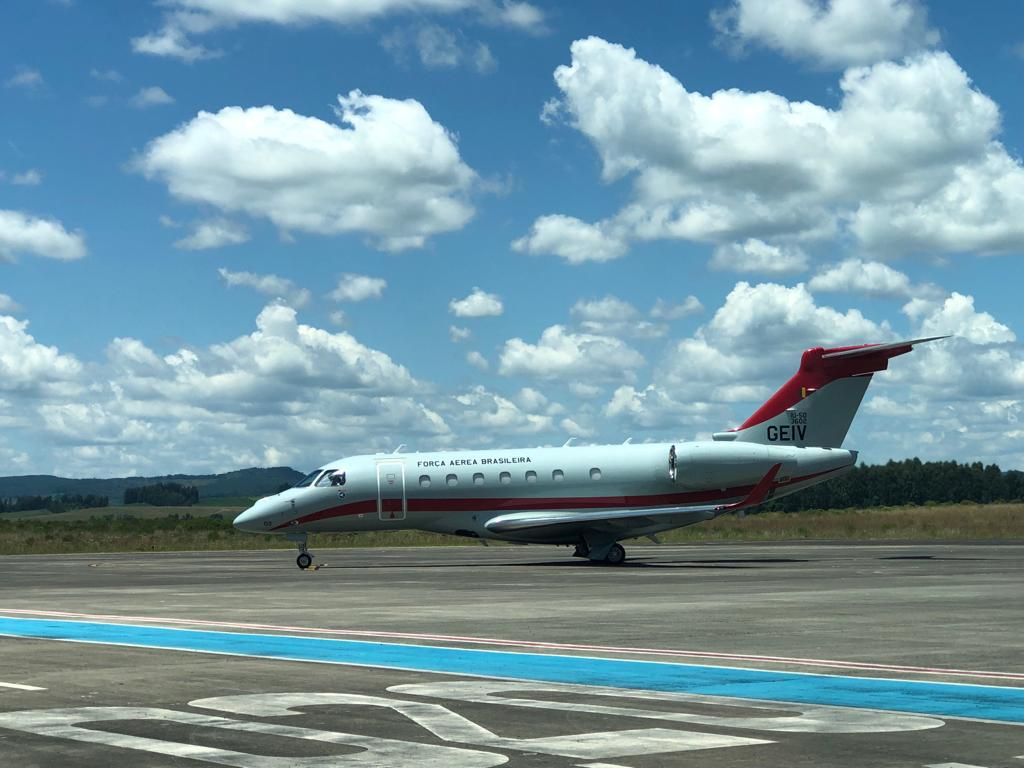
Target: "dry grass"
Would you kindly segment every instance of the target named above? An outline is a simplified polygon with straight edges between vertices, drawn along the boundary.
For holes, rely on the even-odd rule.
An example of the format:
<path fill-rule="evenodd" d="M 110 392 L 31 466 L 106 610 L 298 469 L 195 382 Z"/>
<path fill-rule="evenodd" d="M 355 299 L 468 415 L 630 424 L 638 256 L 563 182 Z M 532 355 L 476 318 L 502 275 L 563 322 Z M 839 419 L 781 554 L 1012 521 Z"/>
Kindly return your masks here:
<path fill-rule="evenodd" d="M 661 539 L 667 542 L 826 540 L 966 540 L 979 541 L 1024 540 L 1024 504 L 963 505 L 906 507 L 859 510 L 834 510 L 794 513 L 769 513 L 743 517 L 729 516 L 663 534 Z M 229 525 L 237 509 L 185 508 L 181 509 L 133 507 L 107 509 L 104 517 L 96 510 L 14 519 L 9 515 L 0 516 L 0 554 L 45 554 L 98 552 L 228 550 L 291 548 L 295 545 L 279 537 L 240 533 Z M 315 535 L 313 542 L 317 548 L 346 547 L 475 545 L 475 540 L 415 531 L 399 531 L 352 534 Z"/>

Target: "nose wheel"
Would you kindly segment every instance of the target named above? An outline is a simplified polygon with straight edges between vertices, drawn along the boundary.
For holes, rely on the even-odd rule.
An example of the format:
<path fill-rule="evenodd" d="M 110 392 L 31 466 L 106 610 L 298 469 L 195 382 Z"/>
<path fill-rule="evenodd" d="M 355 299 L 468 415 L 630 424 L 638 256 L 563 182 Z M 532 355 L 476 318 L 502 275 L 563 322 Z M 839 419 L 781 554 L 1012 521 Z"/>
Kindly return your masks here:
<path fill-rule="evenodd" d="M 313 559 L 307 548 L 308 538 L 307 533 L 294 533 L 292 534 L 286 534 L 286 538 L 296 543 L 300 553 L 296 559 L 296 563 L 299 568 L 303 570 L 308 569 L 311 565 Z"/>

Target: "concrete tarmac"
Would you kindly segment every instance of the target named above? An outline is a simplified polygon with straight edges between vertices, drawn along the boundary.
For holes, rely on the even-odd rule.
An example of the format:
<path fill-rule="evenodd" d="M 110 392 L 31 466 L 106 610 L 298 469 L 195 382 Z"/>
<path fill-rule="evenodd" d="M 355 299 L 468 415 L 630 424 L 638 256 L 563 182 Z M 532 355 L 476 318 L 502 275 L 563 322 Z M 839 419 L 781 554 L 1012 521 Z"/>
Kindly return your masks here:
<path fill-rule="evenodd" d="M 0 631 L 16 635 L 35 623 L 69 642 L 23 636 L 0 638 L 0 764 L 27 766 L 418 766 L 679 766 L 976 766 L 1024 766 L 1024 720 L 1011 705 L 998 717 L 973 717 L 952 699 L 993 693 L 1007 701 L 1024 690 L 1024 545 L 715 544 L 691 546 L 631 546 L 624 566 L 604 567 L 573 559 L 567 550 L 529 546 L 314 551 L 319 569 L 301 572 L 288 551 L 0 557 Z M 328 664 L 267 658 L 251 650 L 271 636 L 279 645 L 316 638 L 354 655 Z M 705 679 L 704 688 L 662 686 L 658 675 L 608 687 L 604 659 L 663 662 L 664 678 Z M 928 699 L 917 709 L 885 696 L 861 700 L 847 690 L 870 679 L 903 680 Z M 538 677 L 519 671 L 544 660 L 520 655 L 573 657 Z M 141 627 L 174 628 L 178 639 L 136 639 Z M 434 656 L 451 648 L 468 649 L 439 675 Z M 166 650 L 193 636 L 210 651 Z M 566 681 L 558 667 L 577 669 L 576 659 L 585 671 Z M 396 661 L 410 646 L 424 661 Z"/>

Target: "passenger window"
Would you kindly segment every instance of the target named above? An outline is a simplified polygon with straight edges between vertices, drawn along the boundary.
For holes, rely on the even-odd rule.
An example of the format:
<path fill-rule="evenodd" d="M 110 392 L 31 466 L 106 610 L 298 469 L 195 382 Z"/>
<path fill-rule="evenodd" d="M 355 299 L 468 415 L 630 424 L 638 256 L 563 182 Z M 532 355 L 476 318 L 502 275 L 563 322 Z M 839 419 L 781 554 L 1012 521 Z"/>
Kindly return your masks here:
<path fill-rule="evenodd" d="M 564 480 L 564 473 L 561 469 L 557 469 L 552 471 L 552 481 L 560 482 Z"/>
<path fill-rule="evenodd" d="M 507 485 L 511 483 L 511 474 L 508 472 L 501 472 L 499 476 L 500 484 Z"/>
<path fill-rule="evenodd" d="M 446 477 L 446 484 L 450 487 L 454 487 L 458 485 L 458 478 L 456 474 L 448 474 Z"/>
<path fill-rule="evenodd" d="M 431 479 L 429 475 L 421 475 L 419 478 L 419 484 L 421 487 L 428 488 L 431 486 Z"/>
<path fill-rule="evenodd" d="M 473 484 L 479 486 L 484 485 L 484 475 L 481 473 L 474 473 L 473 478 Z"/>
<path fill-rule="evenodd" d="M 590 469 L 590 476 L 592 480 L 600 480 L 602 476 L 601 470 L 595 467 Z"/>
<path fill-rule="evenodd" d="M 525 478 L 527 483 L 535 483 L 537 480 L 537 473 L 532 470 L 525 472 Z"/>

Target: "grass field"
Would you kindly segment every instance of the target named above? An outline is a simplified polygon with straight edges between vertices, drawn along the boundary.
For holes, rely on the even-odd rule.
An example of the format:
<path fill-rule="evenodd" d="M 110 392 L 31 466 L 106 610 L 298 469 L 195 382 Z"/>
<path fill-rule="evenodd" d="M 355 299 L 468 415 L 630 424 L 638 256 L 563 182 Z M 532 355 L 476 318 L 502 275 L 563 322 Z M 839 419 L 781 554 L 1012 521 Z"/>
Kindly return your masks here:
<path fill-rule="evenodd" d="M 293 544 L 279 537 L 237 532 L 230 523 L 241 507 L 201 506 L 176 508 L 135 505 L 52 514 L 0 515 L 0 555 L 143 551 L 175 551 L 292 548 Z M 735 541 L 840 540 L 966 540 L 977 541 L 1024 540 L 1024 504 L 953 505 L 759 514 L 743 517 L 725 516 L 715 520 L 659 535 L 665 543 Z M 401 546 L 479 545 L 471 539 L 414 531 L 397 531 L 354 534 L 320 534 L 311 538 L 316 548 Z"/>

